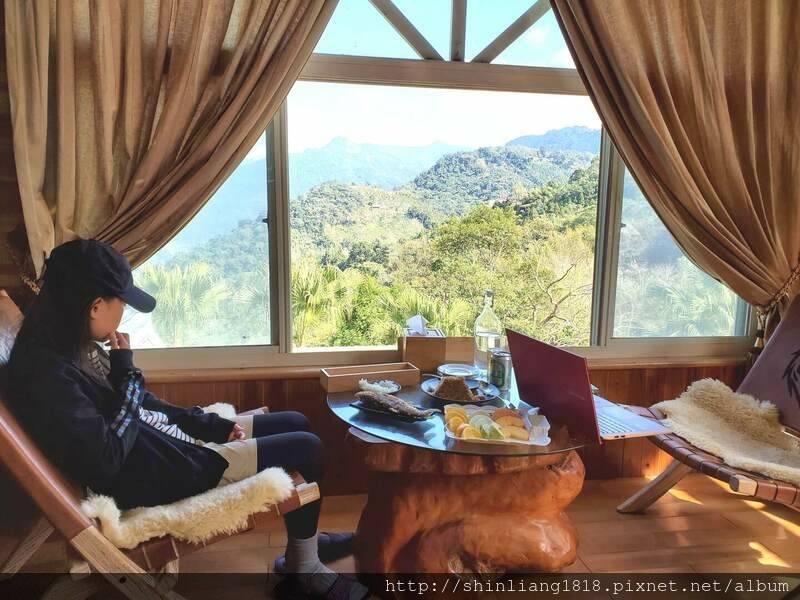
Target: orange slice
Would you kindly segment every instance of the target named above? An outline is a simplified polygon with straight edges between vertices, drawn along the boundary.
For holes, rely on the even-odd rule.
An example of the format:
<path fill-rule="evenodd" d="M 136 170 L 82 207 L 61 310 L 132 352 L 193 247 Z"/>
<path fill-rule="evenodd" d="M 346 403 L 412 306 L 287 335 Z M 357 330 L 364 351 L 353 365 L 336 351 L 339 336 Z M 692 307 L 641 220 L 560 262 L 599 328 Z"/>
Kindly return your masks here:
<path fill-rule="evenodd" d="M 472 426 L 467 424 L 466 426 L 462 426 L 459 430 L 459 436 L 463 439 L 482 439 L 482 436 L 479 430 Z"/>
<path fill-rule="evenodd" d="M 460 415 L 453 415 L 447 419 L 447 426 L 449 430 L 453 432 L 457 432 L 460 425 L 467 423 L 467 420 Z"/>

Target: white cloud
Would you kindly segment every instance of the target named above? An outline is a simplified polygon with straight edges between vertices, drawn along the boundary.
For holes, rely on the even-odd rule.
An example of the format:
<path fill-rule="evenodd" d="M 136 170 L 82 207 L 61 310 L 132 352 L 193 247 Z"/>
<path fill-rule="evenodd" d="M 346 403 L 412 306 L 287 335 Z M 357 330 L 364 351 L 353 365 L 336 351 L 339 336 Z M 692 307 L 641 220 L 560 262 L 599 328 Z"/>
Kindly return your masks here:
<path fill-rule="evenodd" d="M 244 161 L 257 161 L 264 160 L 267 155 L 266 141 L 265 136 L 262 135 L 253 147 L 244 158 Z"/>
<path fill-rule="evenodd" d="M 523 35 L 523 40 L 527 43 L 537 46 L 543 44 L 547 39 L 549 35 L 549 29 L 542 26 L 534 26 Z"/>
<path fill-rule="evenodd" d="M 575 68 L 574 62 L 568 48 L 564 47 L 559 51 L 554 54 L 551 58 L 551 61 L 554 66 L 560 67 L 571 68 Z"/>
<path fill-rule="evenodd" d="M 437 89 L 299 82 L 288 98 L 288 140 L 290 153 L 323 146 L 338 136 L 360 143 L 395 145 L 424 146 L 438 141 L 475 148 L 482 146 L 501 145 L 516 137 L 574 125 L 600 128 L 600 121 L 589 98 L 584 96 Z"/>

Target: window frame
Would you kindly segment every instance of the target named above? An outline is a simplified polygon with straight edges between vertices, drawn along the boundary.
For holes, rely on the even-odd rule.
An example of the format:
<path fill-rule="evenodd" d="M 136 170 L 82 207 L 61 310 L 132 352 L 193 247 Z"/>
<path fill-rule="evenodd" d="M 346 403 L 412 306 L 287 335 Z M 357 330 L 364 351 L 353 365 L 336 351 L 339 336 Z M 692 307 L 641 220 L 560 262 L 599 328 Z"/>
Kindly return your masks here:
<path fill-rule="evenodd" d="M 349 348 L 291 349 L 291 236 L 289 219 L 288 136 L 287 106 L 284 101 L 267 131 L 268 223 L 270 236 L 271 322 L 277 334 L 275 345 L 148 349 L 137 350 L 138 363 L 144 368 L 160 371 L 191 369 L 280 367 L 391 362 L 400 358 L 399 346 Z M 746 310 L 747 334 L 739 336 L 660 338 L 616 338 L 613 334 L 624 164 L 603 127 L 601 136 L 598 202 L 590 346 L 567 348 L 597 364 L 631 365 L 643 362 L 665 364 L 708 364 L 744 358 L 755 330 L 755 314 L 748 306 Z M 302 81 L 575 95 L 588 95 L 578 73 L 572 69 L 442 61 L 313 54 L 298 78 Z"/>

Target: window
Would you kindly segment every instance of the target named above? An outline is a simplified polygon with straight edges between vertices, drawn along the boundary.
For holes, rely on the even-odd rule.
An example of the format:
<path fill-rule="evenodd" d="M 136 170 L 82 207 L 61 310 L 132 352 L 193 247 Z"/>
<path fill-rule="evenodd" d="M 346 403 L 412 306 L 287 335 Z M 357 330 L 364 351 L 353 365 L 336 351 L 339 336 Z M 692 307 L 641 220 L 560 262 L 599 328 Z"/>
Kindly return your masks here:
<path fill-rule="evenodd" d="M 494 59 L 492 64 L 517 65 L 574 69 L 575 67 L 552 10 L 548 10 L 542 16 Z M 501 3 L 494 0 L 469 1 L 467 13 L 467 39 L 466 58 L 471 60 L 494 40 L 518 17 L 531 8 L 532 2 L 525 0 L 507 0 Z"/>
<path fill-rule="evenodd" d="M 210 201 L 178 235 L 135 272 L 136 281 L 158 297 L 159 305 L 153 315 L 126 314 L 135 348 L 186 348 L 159 354 L 158 367 L 313 365 L 350 361 L 396 361 L 396 339 L 409 316 L 419 313 L 451 335 L 470 335 L 487 287 L 495 291 L 495 308 L 505 324 L 589 356 L 635 357 L 740 354 L 748 343 L 749 308 L 726 287 L 703 274 L 680 251 L 634 183 L 607 137 L 579 78 L 550 7 L 534 0 L 394 1 L 392 5 L 361 0 L 341 0 L 314 52 L 268 131 Z M 468 5 L 463 16 L 452 12 Z"/>
<path fill-rule="evenodd" d="M 727 287 L 711 278 L 686 258 L 637 186 L 631 175 L 626 170 L 623 185 L 622 211 L 614 324 L 614 337 L 676 337 L 745 335 L 746 331 L 746 306 Z"/>
<path fill-rule="evenodd" d="M 269 235 L 267 221 L 267 138 L 266 134 L 201 210 L 174 238 L 134 272 L 136 284 L 157 297 L 157 307 L 151 314 L 141 314 L 127 308 L 123 322 L 125 330 L 130 332 L 133 348 L 148 348 L 249 345 L 273 345 L 271 318 L 271 281 Z"/>
<path fill-rule="evenodd" d="M 585 345 L 589 343 L 600 138 L 600 122 L 588 97 L 301 82 L 296 84 L 288 99 L 289 186 L 292 248 L 292 308 L 294 345 L 302 347 L 394 344 L 407 318 L 419 313 L 450 335 L 470 335 L 486 288 L 495 290 L 495 308 L 505 324 L 561 345 Z"/>

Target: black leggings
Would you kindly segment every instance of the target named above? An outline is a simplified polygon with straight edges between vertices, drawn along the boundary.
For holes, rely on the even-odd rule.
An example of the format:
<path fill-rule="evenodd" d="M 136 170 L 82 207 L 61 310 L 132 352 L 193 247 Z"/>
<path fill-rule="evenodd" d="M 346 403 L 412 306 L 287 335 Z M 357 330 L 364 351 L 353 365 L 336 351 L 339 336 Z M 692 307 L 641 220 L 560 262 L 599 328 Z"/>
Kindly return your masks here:
<path fill-rule="evenodd" d="M 324 474 L 324 459 L 322 442 L 317 436 L 309 432 L 309 421 L 303 414 L 293 411 L 280 412 L 255 415 L 253 419 L 253 436 L 257 443 L 257 467 L 259 471 L 275 466 L 297 471 L 309 482 L 321 482 Z M 297 539 L 306 539 L 313 536 L 317 531 L 322 500 L 308 504 L 283 516 L 288 536 Z"/>

